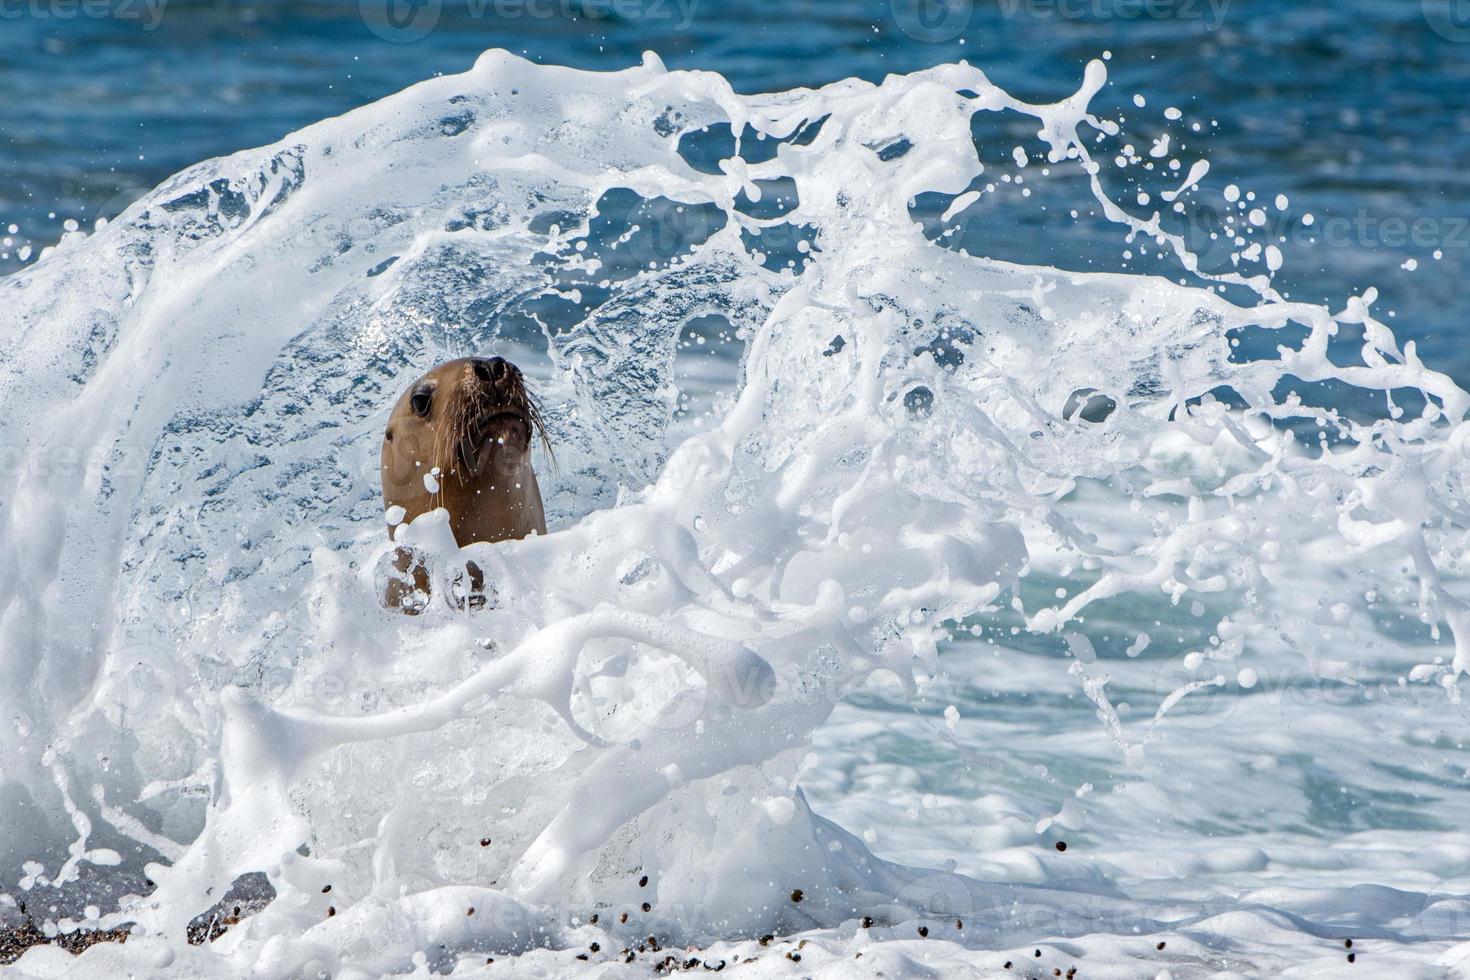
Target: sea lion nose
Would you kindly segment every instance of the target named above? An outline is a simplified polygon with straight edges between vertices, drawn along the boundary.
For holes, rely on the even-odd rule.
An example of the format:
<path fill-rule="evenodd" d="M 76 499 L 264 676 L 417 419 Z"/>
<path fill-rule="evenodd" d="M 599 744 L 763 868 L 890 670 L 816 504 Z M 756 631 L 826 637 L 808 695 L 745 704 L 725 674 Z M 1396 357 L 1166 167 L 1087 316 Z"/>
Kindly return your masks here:
<path fill-rule="evenodd" d="M 480 380 L 487 383 L 499 381 L 505 377 L 507 370 L 507 362 L 502 358 L 497 356 L 486 360 L 475 360 L 474 365 L 474 372 Z"/>

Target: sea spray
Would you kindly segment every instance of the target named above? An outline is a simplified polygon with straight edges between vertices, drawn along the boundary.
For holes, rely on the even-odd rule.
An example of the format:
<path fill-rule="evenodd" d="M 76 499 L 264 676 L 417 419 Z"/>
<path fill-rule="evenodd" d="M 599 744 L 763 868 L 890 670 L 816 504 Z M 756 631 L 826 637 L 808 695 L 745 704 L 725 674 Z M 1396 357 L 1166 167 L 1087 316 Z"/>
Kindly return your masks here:
<path fill-rule="evenodd" d="M 176 176 L 100 231 L 2 283 L 3 442 L 23 449 L 1 478 L 0 549 L 18 573 L 0 584 L 0 715 L 17 729 L 0 769 L 4 859 L 27 888 L 111 893 L 98 925 L 139 924 L 127 955 L 296 975 L 308 969 L 408 970 L 426 948 L 442 966 L 461 954 L 565 944 L 571 917 L 595 908 L 628 914 L 615 928 L 688 942 L 919 915 L 940 895 L 982 936 L 1005 929 L 1008 888 L 886 863 L 808 806 L 798 787 L 810 740 L 845 694 L 887 676 L 912 693 L 954 624 L 1015 616 L 1033 633 L 1054 634 L 1123 596 L 1154 596 L 1217 613 L 1226 642 L 1180 659 L 1186 671 L 1142 730 L 1117 718 L 1099 665 L 1077 656 L 1073 668 L 1120 748 L 1136 763 L 1172 712 L 1281 634 L 1312 664 L 1321 659 L 1275 583 L 1311 548 L 1348 549 L 1389 588 L 1413 584 L 1418 613 L 1455 651 L 1415 673 L 1453 696 L 1470 660 L 1470 613 L 1454 593 L 1464 513 L 1466 395 L 1374 317 L 1370 292 L 1334 312 L 1277 296 L 1266 260 L 1225 271 L 1202 269 L 1166 215 L 1114 197 L 1092 151 L 1119 133 L 1087 108 L 1107 77 L 1094 62 L 1077 93 L 1050 106 L 1018 102 L 969 65 L 766 96 L 737 96 L 717 74 L 665 71 L 655 57 L 624 73 L 588 74 L 489 53 L 468 74 L 434 79 L 367 108 Z M 535 378 L 558 455 L 544 470 L 551 536 L 434 554 L 440 574 L 473 559 L 496 591 L 495 607 L 468 616 L 443 603 L 414 619 L 381 609 L 378 568 L 388 549 L 374 467 L 380 428 L 400 382 L 446 355 L 506 351 Z M 1130 235 L 1174 256 L 1196 284 L 1015 265 L 954 250 L 915 214 L 919 197 L 988 194 L 971 125 L 989 112 L 1029 119 L 1047 166 L 1084 175 L 1095 206 Z M 201 952 L 186 949 L 186 926 L 240 876 L 262 871 L 276 899 Z M 1065 597 L 1038 596 L 1023 583 L 1043 554 L 1082 564 Z M 1310 397 L 1319 385 L 1389 396 L 1412 412 L 1347 411 Z M 726 388 L 702 414 L 684 409 L 679 381 L 698 375 Z M 1097 900 L 1071 894 L 1067 931 L 1097 929 Z M 433 550 L 434 516 L 408 528 Z M 1201 167 L 1169 192 L 1186 201 Z"/>

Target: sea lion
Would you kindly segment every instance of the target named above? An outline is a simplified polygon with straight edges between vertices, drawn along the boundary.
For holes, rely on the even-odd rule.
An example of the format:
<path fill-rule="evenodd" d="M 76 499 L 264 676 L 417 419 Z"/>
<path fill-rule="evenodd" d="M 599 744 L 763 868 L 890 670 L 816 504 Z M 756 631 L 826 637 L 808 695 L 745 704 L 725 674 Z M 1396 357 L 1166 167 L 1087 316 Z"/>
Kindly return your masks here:
<path fill-rule="evenodd" d="M 461 547 L 546 533 L 543 504 L 531 459 L 532 438 L 537 436 L 550 453 L 541 414 L 519 368 L 499 356 L 462 358 L 443 363 L 409 385 L 391 411 L 381 448 L 382 490 L 391 539 L 398 527 L 434 509 L 445 508 L 456 543 Z M 405 547 L 397 549 L 392 567 L 404 576 L 390 580 L 385 598 L 388 606 L 414 613 L 421 611 L 429 599 L 429 576 L 421 558 Z M 483 583 L 478 567 L 469 562 L 470 589 L 466 600 L 471 606 L 484 605 Z"/>

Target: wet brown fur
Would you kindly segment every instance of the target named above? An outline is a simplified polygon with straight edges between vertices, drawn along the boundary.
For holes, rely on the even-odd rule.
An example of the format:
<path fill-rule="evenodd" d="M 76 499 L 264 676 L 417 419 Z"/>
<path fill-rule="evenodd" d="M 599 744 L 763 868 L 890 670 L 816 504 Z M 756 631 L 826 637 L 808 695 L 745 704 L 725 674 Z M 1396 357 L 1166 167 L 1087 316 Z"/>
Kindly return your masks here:
<path fill-rule="evenodd" d="M 440 365 L 409 385 L 392 410 L 382 445 L 382 477 L 385 509 L 396 505 L 405 508 L 404 524 L 439 507 L 447 510 L 457 545 L 505 540 L 546 533 L 542 500 L 530 459 L 532 439 L 539 439 L 550 457 L 551 448 L 541 411 L 518 368 L 500 358 L 461 358 Z M 429 594 L 429 577 L 421 560 L 408 548 L 399 548 L 393 564 L 400 577 L 389 583 L 386 604 L 412 612 L 420 611 Z M 475 605 L 474 594 L 484 592 L 478 568 L 469 563 L 470 605 Z M 430 391 L 428 414 L 421 416 L 414 408 L 414 395 Z M 423 480 L 437 466 L 438 491 L 430 492 Z"/>

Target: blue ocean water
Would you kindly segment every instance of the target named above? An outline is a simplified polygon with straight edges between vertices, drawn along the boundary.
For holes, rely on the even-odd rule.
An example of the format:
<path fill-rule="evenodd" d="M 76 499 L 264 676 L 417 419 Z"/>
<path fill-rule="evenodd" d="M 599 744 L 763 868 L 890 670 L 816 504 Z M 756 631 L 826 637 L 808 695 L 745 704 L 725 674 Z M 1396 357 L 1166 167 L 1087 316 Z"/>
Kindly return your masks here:
<path fill-rule="evenodd" d="M 1284 193 L 1291 202 L 1279 228 L 1287 261 L 1277 283 L 1294 297 L 1336 303 L 1374 285 L 1402 338 L 1415 339 L 1430 363 L 1470 380 L 1464 282 L 1470 250 L 1470 22 L 1453 0 L 1344 0 L 1330 4 L 1263 0 L 480 0 L 25 0 L 0 8 L 0 228 L 14 226 L 0 251 L 0 274 L 13 271 L 59 237 L 70 219 L 87 230 L 175 171 L 203 159 L 270 142 L 303 125 L 378 99 L 428 76 L 463 71 L 483 49 L 503 47 L 540 62 L 599 69 L 626 68 L 652 49 L 671 67 L 718 70 L 743 93 L 813 86 L 853 75 L 870 80 L 965 58 L 1020 97 L 1046 101 L 1072 92 L 1087 61 L 1107 53 L 1111 84 L 1095 104 L 1144 139 L 1163 130 L 1166 106 L 1203 123 L 1193 144 L 1172 152 L 1209 157 L 1208 192 L 1233 183 L 1269 202 Z M 1117 232 L 1098 223 L 1062 221 L 1055 211 L 1029 204 L 968 215 L 962 243 L 972 252 L 1063 267 L 1171 271 L 1128 256 Z M 1216 214 L 1200 217 L 1193 237 L 1209 266 L 1228 264 L 1228 249 L 1207 244 Z M 1004 155 L 1012 142 L 990 141 Z"/>

